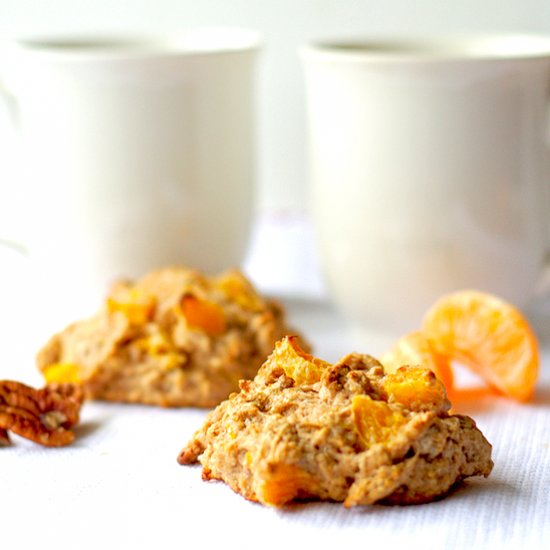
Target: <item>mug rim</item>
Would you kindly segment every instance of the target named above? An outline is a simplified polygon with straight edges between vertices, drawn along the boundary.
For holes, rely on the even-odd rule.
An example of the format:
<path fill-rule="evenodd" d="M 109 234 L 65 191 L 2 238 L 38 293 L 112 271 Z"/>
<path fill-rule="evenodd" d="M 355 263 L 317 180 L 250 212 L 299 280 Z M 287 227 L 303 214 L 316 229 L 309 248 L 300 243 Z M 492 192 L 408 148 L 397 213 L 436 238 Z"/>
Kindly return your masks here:
<path fill-rule="evenodd" d="M 336 61 L 359 62 L 369 61 L 382 63 L 411 62 L 480 61 L 506 61 L 550 58 L 550 35 L 523 33 L 482 33 L 474 34 L 382 36 L 378 35 L 351 36 L 317 40 L 302 45 L 300 52 L 303 59 L 315 58 L 332 59 Z"/>
<path fill-rule="evenodd" d="M 169 33 L 128 32 L 92 33 L 62 33 L 34 34 L 15 37 L 6 41 L 6 48 L 15 53 L 44 56 L 61 60 L 85 60 L 104 59 L 125 60 L 160 57 L 198 56 L 246 52 L 258 49 L 262 43 L 260 31 L 237 27 L 197 27 Z"/>

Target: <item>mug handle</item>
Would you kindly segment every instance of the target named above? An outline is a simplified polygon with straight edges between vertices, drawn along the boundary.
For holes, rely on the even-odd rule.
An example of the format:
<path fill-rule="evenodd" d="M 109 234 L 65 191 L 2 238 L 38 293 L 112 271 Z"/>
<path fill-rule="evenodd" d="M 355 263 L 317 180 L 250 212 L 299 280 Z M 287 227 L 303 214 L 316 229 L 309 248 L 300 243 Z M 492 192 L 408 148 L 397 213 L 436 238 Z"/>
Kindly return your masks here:
<path fill-rule="evenodd" d="M 17 101 L 15 97 L 0 80 L 0 106 L 4 107 L 4 111 L 7 115 L 6 119 L 14 131 L 14 135 L 19 125 L 18 114 L 19 116 Z M 15 239 L 5 236 L 0 233 L 0 247 L 8 248 L 24 256 L 28 256 L 28 251 L 27 246 Z"/>

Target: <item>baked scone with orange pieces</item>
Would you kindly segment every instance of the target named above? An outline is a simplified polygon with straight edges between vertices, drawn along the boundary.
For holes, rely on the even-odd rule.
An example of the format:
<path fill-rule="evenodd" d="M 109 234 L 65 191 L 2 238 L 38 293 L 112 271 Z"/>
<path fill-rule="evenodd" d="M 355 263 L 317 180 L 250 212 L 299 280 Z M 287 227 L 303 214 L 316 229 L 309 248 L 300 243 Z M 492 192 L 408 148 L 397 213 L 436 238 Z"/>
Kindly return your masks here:
<path fill-rule="evenodd" d="M 488 476 L 492 469 L 491 446 L 470 417 L 449 414 L 450 405 L 444 387 L 431 370 L 421 367 L 403 367 L 387 375 L 378 361 L 371 356 L 351 353 L 333 365 L 305 353 L 293 337 L 286 337 L 279 342 L 254 379 L 240 382 L 240 389 L 208 414 L 204 424 L 180 453 L 178 460 L 181 464 L 201 463 L 204 480 L 222 480 L 247 499 L 278 507 L 295 500 L 321 500 L 342 502 L 347 507 L 377 503 L 394 504 L 413 504 L 429 502 L 444 496 L 469 476 Z"/>
<path fill-rule="evenodd" d="M 52 337 L 37 355 L 37 364 L 47 382 L 70 382 L 82 384 L 88 399 L 139 403 L 172 407 L 182 406 L 213 407 L 238 388 L 239 379 L 253 378 L 277 340 L 292 331 L 287 327 L 282 306 L 275 301 L 262 297 L 239 270 L 231 270 L 214 277 L 208 277 L 195 270 L 182 267 L 171 267 L 157 270 L 134 282 L 120 282 L 113 288 L 100 311 L 90 318 L 76 322 Z"/>

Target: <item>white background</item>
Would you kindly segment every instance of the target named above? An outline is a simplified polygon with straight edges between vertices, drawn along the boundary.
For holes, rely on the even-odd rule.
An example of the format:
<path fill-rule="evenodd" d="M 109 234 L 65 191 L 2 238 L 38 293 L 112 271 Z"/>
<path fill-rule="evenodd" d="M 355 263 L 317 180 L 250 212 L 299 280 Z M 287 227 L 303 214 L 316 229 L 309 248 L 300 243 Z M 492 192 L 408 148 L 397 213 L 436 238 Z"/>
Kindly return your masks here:
<path fill-rule="evenodd" d="M 550 33 L 550 2 L 545 0 L 0 0 L 0 37 L 38 32 L 159 31 L 209 25 L 234 25 L 258 29 L 263 35 L 265 43 L 260 65 L 259 82 L 260 125 L 259 130 L 259 206 L 260 210 L 301 212 L 307 208 L 306 173 L 304 146 L 303 84 L 297 48 L 304 42 L 316 38 L 364 34 L 418 34 L 472 31 L 525 31 Z M 0 149 L 0 184 L 7 177 L 2 168 L 2 153 Z"/>

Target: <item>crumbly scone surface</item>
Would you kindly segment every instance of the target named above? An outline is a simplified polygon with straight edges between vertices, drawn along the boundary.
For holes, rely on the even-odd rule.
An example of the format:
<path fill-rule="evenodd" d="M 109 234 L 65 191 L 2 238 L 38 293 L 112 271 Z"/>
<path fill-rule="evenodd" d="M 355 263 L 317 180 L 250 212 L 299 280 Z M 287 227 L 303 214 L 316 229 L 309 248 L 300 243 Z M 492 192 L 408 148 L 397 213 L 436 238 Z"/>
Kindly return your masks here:
<path fill-rule="evenodd" d="M 403 375 L 398 382 L 384 374 L 381 364 L 368 355 L 350 354 L 334 365 L 321 365 L 318 382 L 313 375 L 300 378 L 303 372 L 281 367 L 281 361 L 288 358 L 274 352 L 259 371 L 254 380 L 241 382 L 241 391 L 232 395 L 209 414 L 204 425 L 181 452 L 178 462 L 185 464 L 200 462 L 203 468 L 203 479 L 220 479 L 248 499 L 271 505 L 280 506 L 295 499 L 314 499 L 342 501 L 347 507 L 378 502 L 405 504 L 427 502 L 443 496 L 464 478 L 476 475 L 488 476 L 492 468 L 491 447 L 469 417 L 448 414 L 449 404 L 444 393 L 438 394 L 439 383 L 434 376 L 425 378 L 424 398 L 416 400 L 403 383 Z"/>
<path fill-rule="evenodd" d="M 113 288 L 101 310 L 91 318 L 76 322 L 52 337 L 37 356 L 38 367 L 47 376 L 63 382 L 67 371 L 72 371 L 69 377 L 82 383 L 88 396 L 97 399 L 169 406 L 187 406 L 210 407 L 217 404 L 238 388 L 238 380 L 253 377 L 277 340 L 289 332 L 281 306 L 274 301 L 262 298 L 241 273 L 233 270 L 216 277 L 207 277 L 191 269 L 175 267 L 152 272 L 136 282 L 121 282 Z"/>

